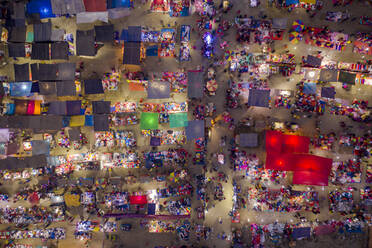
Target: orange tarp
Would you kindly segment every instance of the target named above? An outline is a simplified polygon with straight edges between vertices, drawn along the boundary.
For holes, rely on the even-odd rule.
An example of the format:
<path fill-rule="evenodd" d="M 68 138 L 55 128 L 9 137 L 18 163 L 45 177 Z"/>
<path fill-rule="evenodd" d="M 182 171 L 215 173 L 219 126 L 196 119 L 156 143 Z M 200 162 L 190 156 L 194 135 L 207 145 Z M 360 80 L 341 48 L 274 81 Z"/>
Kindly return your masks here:
<path fill-rule="evenodd" d="M 316 4 L 316 0 L 300 0 L 301 3 L 308 4 Z"/>
<path fill-rule="evenodd" d="M 41 106 L 41 101 L 39 100 L 35 100 L 34 107 L 34 113 L 32 114 L 36 115 L 40 115 L 41 113 L 41 108 L 40 104 Z"/>
<path fill-rule="evenodd" d="M 129 81 L 128 79 L 129 89 L 129 90 L 134 91 L 145 91 L 145 88 L 142 83 L 138 83 L 141 81 Z"/>

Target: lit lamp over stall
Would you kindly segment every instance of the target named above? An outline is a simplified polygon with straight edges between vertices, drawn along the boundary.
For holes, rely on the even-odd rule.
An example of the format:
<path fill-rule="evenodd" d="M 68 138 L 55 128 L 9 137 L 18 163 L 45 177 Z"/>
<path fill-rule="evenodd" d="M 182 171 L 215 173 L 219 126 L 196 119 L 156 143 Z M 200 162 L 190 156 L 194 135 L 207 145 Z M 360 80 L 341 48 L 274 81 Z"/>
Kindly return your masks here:
<path fill-rule="evenodd" d="M 205 32 L 203 35 L 203 54 L 205 57 L 209 58 L 213 57 L 213 37 L 211 33 L 209 32 Z"/>

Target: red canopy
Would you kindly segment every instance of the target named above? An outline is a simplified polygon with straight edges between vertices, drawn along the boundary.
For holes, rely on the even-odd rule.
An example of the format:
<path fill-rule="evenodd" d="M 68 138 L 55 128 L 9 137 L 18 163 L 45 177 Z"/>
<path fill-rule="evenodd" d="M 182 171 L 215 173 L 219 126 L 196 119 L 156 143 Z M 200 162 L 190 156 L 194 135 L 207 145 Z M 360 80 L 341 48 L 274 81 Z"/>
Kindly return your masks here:
<path fill-rule="evenodd" d="M 317 156 L 308 154 L 267 154 L 266 161 L 266 169 L 285 171 L 303 171 L 314 172 L 329 175 L 330 171 L 332 167 L 332 159 Z"/>
<path fill-rule="evenodd" d="M 107 11 L 106 2 L 106 0 L 84 0 L 84 5 L 87 13 L 88 12 L 92 12 Z"/>
<path fill-rule="evenodd" d="M 290 159 L 292 170 L 297 171 L 305 171 L 317 173 L 325 174 L 328 176 L 331 170 L 332 166 L 332 159 L 327 158 L 308 154 L 290 154 Z"/>
<path fill-rule="evenodd" d="M 30 194 L 28 198 L 28 199 L 32 205 L 37 205 L 39 202 L 39 197 L 37 192 L 34 192 Z"/>
<path fill-rule="evenodd" d="M 266 151 L 269 153 L 307 153 L 309 152 L 309 148 L 310 140 L 309 138 L 305 136 L 291 135 L 282 134 L 281 132 L 276 131 L 272 131 L 268 130 L 270 131 L 266 131 Z"/>
<path fill-rule="evenodd" d="M 293 177 L 293 184 L 308 185 L 324 186 L 328 186 L 328 174 L 324 174 L 315 172 L 303 171 L 295 171 Z"/>
<path fill-rule="evenodd" d="M 309 138 L 305 136 L 291 135 L 283 135 L 283 141 L 282 152 L 285 153 L 308 153 L 309 151 L 310 140 Z"/>
<path fill-rule="evenodd" d="M 282 155 L 278 154 L 271 154 L 267 153 L 266 159 L 266 163 L 265 168 L 271 170 L 287 171 L 291 171 L 293 170 L 292 165 L 290 159 L 290 154 L 287 155 L 283 154 Z"/>
<path fill-rule="evenodd" d="M 135 204 L 142 205 L 147 204 L 147 196 L 145 195 L 134 195 L 129 197 L 130 203 L 131 204 Z"/>
<path fill-rule="evenodd" d="M 282 136 L 283 134 L 279 132 L 275 131 L 266 131 L 266 149 L 267 153 L 273 153 L 271 152 L 280 153 L 281 151 L 281 146 Z"/>
<path fill-rule="evenodd" d="M 334 232 L 335 232 L 335 228 L 331 225 L 327 224 L 323 225 L 321 225 L 317 226 L 314 230 L 316 235 L 325 235 L 330 234 Z"/>

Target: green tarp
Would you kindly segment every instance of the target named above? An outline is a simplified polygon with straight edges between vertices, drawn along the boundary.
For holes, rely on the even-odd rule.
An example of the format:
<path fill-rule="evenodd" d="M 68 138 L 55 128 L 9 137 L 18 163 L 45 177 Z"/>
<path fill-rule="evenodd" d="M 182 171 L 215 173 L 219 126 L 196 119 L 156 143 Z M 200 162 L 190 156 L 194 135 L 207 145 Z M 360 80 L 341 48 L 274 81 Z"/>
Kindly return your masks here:
<path fill-rule="evenodd" d="M 34 33 L 32 32 L 28 32 L 27 31 L 26 42 L 32 43 L 34 40 Z"/>
<path fill-rule="evenodd" d="M 180 127 L 184 127 L 188 125 L 187 114 L 188 113 L 174 113 L 169 115 L 170 127 L 173 128 Z"/>
<path fill-rule="evenodd" d="M 159 115 L 158 113 L 152 113 L 142 112 L 141 115 L 140 122 L 140 126 L 141 130 L 151 130 L 158 129 Z"/>

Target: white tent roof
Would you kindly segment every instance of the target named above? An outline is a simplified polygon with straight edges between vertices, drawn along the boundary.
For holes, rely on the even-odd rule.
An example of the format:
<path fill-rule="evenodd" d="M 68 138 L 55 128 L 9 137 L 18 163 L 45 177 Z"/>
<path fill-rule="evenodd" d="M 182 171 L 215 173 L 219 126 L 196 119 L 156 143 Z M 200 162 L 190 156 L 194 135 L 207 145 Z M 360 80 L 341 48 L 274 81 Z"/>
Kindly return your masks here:
<path fill-rule="evenodd" d="M 78 24 L 83 23 L 92 23 L 96 21 L 100 21 L 108 23 L 108 12 L 106 11 L 102 11 L 104 12 L 85 12 L 79 13 L 78 12 L 76 21 Z"/>

